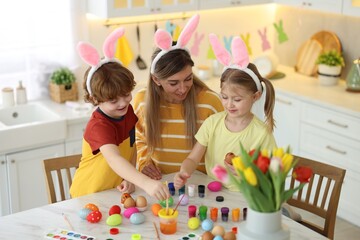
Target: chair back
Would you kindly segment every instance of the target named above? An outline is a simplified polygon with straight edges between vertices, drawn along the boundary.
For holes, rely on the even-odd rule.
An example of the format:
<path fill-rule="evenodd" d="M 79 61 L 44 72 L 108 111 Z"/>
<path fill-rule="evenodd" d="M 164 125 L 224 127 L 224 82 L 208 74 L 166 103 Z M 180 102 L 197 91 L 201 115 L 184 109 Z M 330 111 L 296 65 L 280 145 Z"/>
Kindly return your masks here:
<path fill-rule="evenodd" d="M 305 166 L 312 169 L 313 173 L 309 183 L 301 190 L 296 193 L 292 198 L 288 200 L 288 204 L 298 208 L 302 209 L 322 218 L 324 221 L 323 227 L 303 219 L 300 223 L 313 230 L 325 236 L 330 239 L 333 239 L 337 210 L 343 181 L 345 176 L 346 170 L 327 164 L 297 156 L 293 156 L 298 159 L 297 166 Z M 292 178 L 291 179 L 290 188 L 294 188 L 299 183 Z"/>
<path fill-rule="evenodd" d="M 69 190 L 71 185 L 74 174 L 79 165 L 81 158 L 81 154 L 60 157 L 48 159 L 43 160 L 43 165 L 45 173 L 49 203 L 53 203 L 65 200 L 70 198 Z"/>

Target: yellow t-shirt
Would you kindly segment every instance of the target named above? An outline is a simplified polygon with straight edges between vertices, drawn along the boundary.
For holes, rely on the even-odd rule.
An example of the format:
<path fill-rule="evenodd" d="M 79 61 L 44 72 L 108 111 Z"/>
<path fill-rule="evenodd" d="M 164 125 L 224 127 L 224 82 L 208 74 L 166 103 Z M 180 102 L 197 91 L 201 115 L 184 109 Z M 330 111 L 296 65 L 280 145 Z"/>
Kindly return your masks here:
<path fill-rule="evenodd" d="M 160 167 L 162 173 L 165 174 L 176 172 L 180 170 L 181 163 L 188 155 L 191 151 L 193 146 L 188 146 L 188 138 L 186 134 L 185 121 L 183 115 L 183 104 L 167 104 L 165 105 L 161 105 L 159 120 L 161 123 L 161 146 L 156 147 L 153 154 L 150 156 L 154 163 L 155 164 Z M 148 151 L 146 143 L 144 115 L 145 99 L 146 89 L 143 89 L 138 92 L 134 98 L 134 106 L 135 112 L 139 119 L 136 128 L 137 163 L 140 170 L 149 163 L 147 159 Z M 223 107 L 219 97 L 216 93 L 206 90 L 201 90 L 197 96 L 197 103 L 198 119 L 199 126 L 208 117 L 213 114 L 223 110 Z M 205 173 L 204 161 L 202 160 L 198 169 L 199 170 Z"/>

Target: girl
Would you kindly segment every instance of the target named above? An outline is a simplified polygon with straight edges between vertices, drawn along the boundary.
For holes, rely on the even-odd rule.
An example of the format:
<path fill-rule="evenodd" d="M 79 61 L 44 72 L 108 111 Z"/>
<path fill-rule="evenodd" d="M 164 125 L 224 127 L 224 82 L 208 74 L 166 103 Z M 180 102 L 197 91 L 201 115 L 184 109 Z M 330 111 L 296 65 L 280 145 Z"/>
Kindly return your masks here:
<path fill-rule="evenodd" d="M 215 54 L 220 62 L 226 66 L 224 71 L 221 76 L 221 90 L 220 95 L 225 111 L 213 115 L 206 119 L 195 136 L 197 142 L 189 155 L 183 162 L 179 173 L 174 176 L 174 184 L 176 188 L 181 188 L 195 170 L 201 158 L 205 155 L 205 163 L 207 174 L 216 179 L 213 175 L 211 171 L 216 164 L 225 165 L 224 158 L 228 152 L 240 152 L 240 142 L 247 151 L 259 147 L 271 149 L 277 146 L 272 133 L 274 126 L 273 112 L 275 95 L 273 86 L 269 80 L 261 77 L 255 65 L 249 62 L 246 47 L 240 38 L 235 37 L 232 43 L 232 52 L 234 55 L 233 63 L 231 63 L 231 56 L 220 44 L 215 35 L 210 35 L 210 40 Z M 266 90 L 266 98 L 264 108 L 266 119 L 265 124 L 251 112 L 252 105 L 263 95 Z M 233 185 L 227 186 L 231 190 L 237 190 Z"/>

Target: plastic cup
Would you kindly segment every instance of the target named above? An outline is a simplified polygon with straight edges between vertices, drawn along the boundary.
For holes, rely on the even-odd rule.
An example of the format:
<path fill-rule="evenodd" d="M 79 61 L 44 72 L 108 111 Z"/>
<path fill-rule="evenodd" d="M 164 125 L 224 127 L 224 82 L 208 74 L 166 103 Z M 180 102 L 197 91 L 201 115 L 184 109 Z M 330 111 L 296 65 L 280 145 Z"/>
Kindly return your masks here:
<path fill-rule="evenodd" d="M 160 224 L 160 232 L 167 235 L 174 234 L 177 232 L 178 210 L 174 212 L 174 210 L 170 208 L 168 210 L 168 216 L 166 213 L 166 209 L 164 208 L 165 209 L 161 209 L 158 213 Z"/>

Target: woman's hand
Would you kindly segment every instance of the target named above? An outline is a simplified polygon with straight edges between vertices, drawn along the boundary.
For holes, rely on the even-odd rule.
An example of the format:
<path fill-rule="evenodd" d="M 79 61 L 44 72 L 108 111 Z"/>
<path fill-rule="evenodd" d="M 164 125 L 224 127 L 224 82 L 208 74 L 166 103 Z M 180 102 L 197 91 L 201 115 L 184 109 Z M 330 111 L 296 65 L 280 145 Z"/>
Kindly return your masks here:
<path fill-rule="evenodd" d="M 187 181 L 188 178 L 190 178 L 190 174 L 189 174 L 185 172 L 179 172 L 175 174 L 174 179 L 174 185 L 175 189 L 179 189 L 185 185 Z"/>
<path fill-rule="evenodd" d="M 117 185 L 117 188 L 119 191 L 123 193 L 123 192 L 132 193 L 135 191 L 135 185 L 130 182 L 129 182 L 125 180 L 124 179 L 118 187 Z"/>
<path fill-rule="evenodd" d="M 162 177 L 162 175 L 160 169 L 152 163 L 150 163 L 144 167 L 141 172 L 151 178 L 156 180 L 160 180 Z"/>

